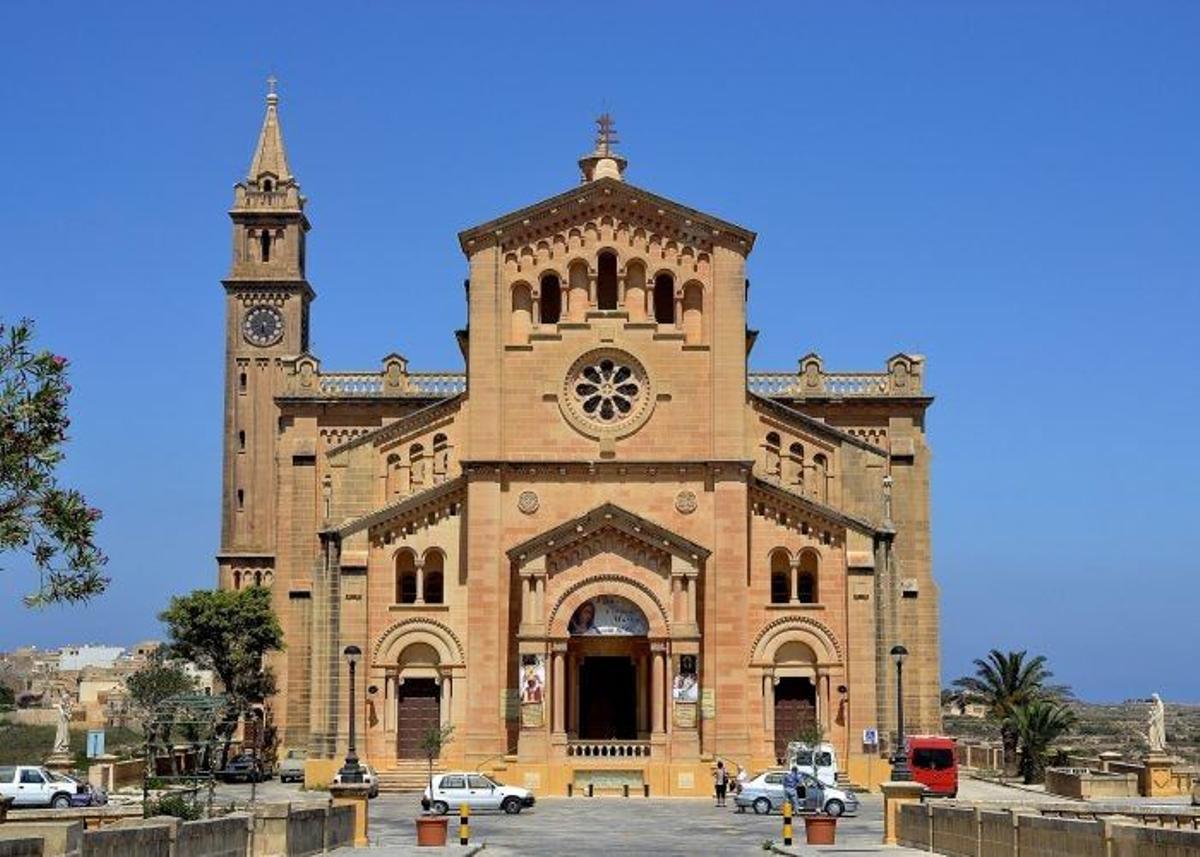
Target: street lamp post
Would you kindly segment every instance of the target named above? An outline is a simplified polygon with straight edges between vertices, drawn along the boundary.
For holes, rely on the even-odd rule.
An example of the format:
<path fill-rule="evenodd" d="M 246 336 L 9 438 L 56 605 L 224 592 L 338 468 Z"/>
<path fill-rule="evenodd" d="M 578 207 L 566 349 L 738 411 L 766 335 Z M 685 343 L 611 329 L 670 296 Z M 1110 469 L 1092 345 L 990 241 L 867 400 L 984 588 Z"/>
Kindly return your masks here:
<path fill-rule="evenodd" d="M 362 653 L 358 646 L 350 645 L 345 648 L 343 653 L 349 666 L 349 736 L 347 756 L 339 774 L 342 783 L 363 783 L 363 771 L 356 752 L 355 691 L 355 682 L 356 666 Z"/>
<path fill-rule="evenodd" d="M 902 645 L 896 645 L 889 651 L 896 665 L 897 681 L 897 744 L 892 757 L 892 781 L 912 781 L 912 775 L 907 759 L 904 718 L 903 680 L 902 675 L 903 665 L 908 653 L 907 649 Z"/>

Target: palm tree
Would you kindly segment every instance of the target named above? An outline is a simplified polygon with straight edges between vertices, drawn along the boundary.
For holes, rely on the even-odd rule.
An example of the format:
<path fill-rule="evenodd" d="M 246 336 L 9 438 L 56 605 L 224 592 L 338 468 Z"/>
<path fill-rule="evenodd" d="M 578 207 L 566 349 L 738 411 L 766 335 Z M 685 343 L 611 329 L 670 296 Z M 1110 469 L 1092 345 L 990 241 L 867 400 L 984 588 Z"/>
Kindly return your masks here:
<path fill-rule="evenodd" d="M 1029 702 L 1016 708 L 1012 716 L 1020 740 L 1020 770 L 1024 783 L 1029 784 L 1042 781 L 1043 777 L 1047 752 L 1052 743 L 1062 735 L 1069 731 L 1076 721 L 1075 713 L 1065 705 L 1049 700 L 1043 699 Z"/>
<path fill-rule="evenodd" d="M 1019 736 L 1014 719 L 1015 710 L 1031 702 L 1050 698 L 1062 692 L 1061 688 L 1048 689 L 1047 682 L 1053 675 L 1046 667 L 1046 658 L 1040 655 L 1027 659 L 1027 651 L 1004 652 L 993 648 L 985 659 L 974 659 L 975 675 L 962 677 L 951 683 L 961 692 L 963 704 L 980 704 L 986 707 L 988 718 L 999 723 L 1006 770 L 1010 773 L 1015 772 Z"/>

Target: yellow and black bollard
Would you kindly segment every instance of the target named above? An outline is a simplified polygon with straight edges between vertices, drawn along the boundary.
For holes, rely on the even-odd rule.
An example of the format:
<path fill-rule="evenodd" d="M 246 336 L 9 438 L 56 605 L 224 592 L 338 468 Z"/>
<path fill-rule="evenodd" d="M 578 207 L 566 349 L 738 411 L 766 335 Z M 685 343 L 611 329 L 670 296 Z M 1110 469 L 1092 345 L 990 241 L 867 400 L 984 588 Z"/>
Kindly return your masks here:
<path fill-rule="evenodd" d="M 783 816 L 783 846 L 791 846 L 793 834 L 792 825 L 792 814 L 793 810 L 791 802 L 785 800 L 782 808 Z"/>
<path fill-rule="evenodd" d="M 462 803 L 460 806 L 460 826 L 459 835 L 460 845 L 464 846 L 469 845 L 469 807 L 467 803 Z"/>

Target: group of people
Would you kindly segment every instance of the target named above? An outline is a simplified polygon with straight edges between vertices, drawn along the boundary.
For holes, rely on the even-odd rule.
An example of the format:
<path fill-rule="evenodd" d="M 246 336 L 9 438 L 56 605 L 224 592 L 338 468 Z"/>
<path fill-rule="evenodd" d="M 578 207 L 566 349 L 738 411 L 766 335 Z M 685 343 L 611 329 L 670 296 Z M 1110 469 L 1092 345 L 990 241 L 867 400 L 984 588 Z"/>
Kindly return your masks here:
<path fill-rule="evenodd" d="M 715 793 L 716 807 L 726 807 L 726 797 L 731 785 L 735 796 L 741 793 L 750 778 L 748 773 L 742 765 L 738 764 L 736 775 L 731 779 L 723 761 L 718 760 L 713 776 Z M 799 803 L 799 790 L 802 781 L 798 766 L 792 765 L 789 771 L 785 774 L 783 783 L 786 801 L 790 802 L 793 811 L 798 811 Z M 738 807 L 738 812 L 744 812 L 744 807 Z"/>

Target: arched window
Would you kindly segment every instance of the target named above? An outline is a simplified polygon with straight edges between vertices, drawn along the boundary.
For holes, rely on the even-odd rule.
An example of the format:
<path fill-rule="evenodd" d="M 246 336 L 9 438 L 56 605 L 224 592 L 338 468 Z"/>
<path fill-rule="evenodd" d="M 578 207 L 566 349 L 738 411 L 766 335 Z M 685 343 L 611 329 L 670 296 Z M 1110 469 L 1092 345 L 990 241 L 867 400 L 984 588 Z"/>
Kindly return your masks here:
<path fill-rule="evenodd" d="M 524 283 L 519 283 L 512 288 L 512 319 L 511 342 L 516 343 L 527 343 L 532 320 L 532 299 L 530 287 Z"/>
<path fill-rule="evenodd" d="M 771 604 L 786 604 L 790 599 L 791 590 L 790 579 L 791 575 L 790 558 L 788 552 L 782 548 L 771 551 L 770 560 Z"/>
<path fill-rule="evenodd" d="M 561 319 L 562 301 L 561 285 L 557 274 L 547 274 L 542 277 L 540 284 L 540 324 L 557 324 Z"/>
<path fill-rule="evenodd" d="M 598 257 L 597 296 L 597 305 L 599 310 L 617 310 L 618 300 L 617 273 L 617 258 L 615 254 L 606 251 L 600 253 Z"/>
<path fill-rule="evenodd" d="M 813 604 L 819 603 L 818 575 L 819 565 L 819 559 L 816 553 L 810 551 L 806 551 L 801 554 L 799 564 L 797 600 L 802 603 Z"/>
<path fill-rule="evenodd" d="M 770 432 L 765 436 L 764 445 L 764 473 L 768 476 L 778 476 L 780 471 L 780 436 L 774 432 Z"/>
<path fill-rule="evenodd" d="M 244 493 L 243 489 L 237 489 L 236 494 L 236 498 L 237 510 L 240 512 L 244 510 Z"/>
<path fill-rule="evenodd" d="M 435 604 L 441 604 L 444 600 L 444 556 L 440 550 L 432 549 L 425 553 L 423 569 L 424 587 L 423 598 L 426 603 Z"/>
<path fill-rule="evenodd" d="M 257 588 L 262 586 L 262 572 L 257 569 L 254 573 L 254 584 Z"/>
<path fill-rule="evenodd" d="M 261 261 L 265 263 L 270 261 L 271 241 L 269 230 L 263 228 L 260 232 Z"/>
<path fill-rule="evenodd" d="M 246 434 L 244 430 L 239 430 L 238 435 L 238 447 L 240 452 L 245 450 L 246 442 Z"/>
<path fill-rule="evenodd" d="M 683 326 L 688 344 L 693 344 L 701 342 L 703 338 L 703 289 L 699 283 L 691 283 L 685 286 L 683 294 Z"/>
<path fill-rule="evenodd" d="M 424 449 L 421 443 L 416 443 L 411 446 L 409 452 L 410 480 L 412 490 L 416 490 L 425 483 L 425 474 Z"/>
<path fill-rule="evenodd" d="M 244 371 L 239 374 L 239 392 L 244 393 L 247 388 L 247 375 Z"/>
<path fill-rule="evenodd" d="M 404 486 L 401 485 L 401 459 L 399 455 L 393 453 L 388 456 L 386 462 L 386 487 L 387 495 L 389 499 L 400 496 Z"/>
<path fill-rule="evenodd" d="M 654 287 L 654 311 L 655 321 L 660 324 L 675 324 L 674 281 L 670 274 L 663 273 L 656 276 Z"/>
<path fill-rule="evenodd" d="M 274 186 L 272 181 L 269 177 L 263 181 L 263 189 L 265 192 L 269 192 L 273 191 Z"/>
<path fill-rule="evenodd" d="M 417 579 L 414 553 L 408 549 L 400 551 L 396 556 L 395 581 L 395 603 L 406 604 L 416 603 L 417 594 Z"/>
<path fill-rule="evenodd" d="M 433 465 L 435 481 L 439 483 L 445 480 L 446 475 L 448 471 L 448 465 L 449 449 L 447 435 L 439 433 L 434 436 L 433 441 Z"/>
<path fill-rule="evenodd" d="M 813 456 L 813 480 L 812 493 L 815 498 L 823 503 L 826 500 L 827 490 L 827 485 L 828 463 L 825 455 L 819 453 Z"/>
<path fill-rule="evenodd" d="M 803 446 L 799 443 L 792 443 L 789 448 L 789 466 L 788 483 L 794 485 L 803 486 L 804 478 L 804 451 Z"/>
<path fill-rule="evenodd" d="M 241 571 L 234 570 L 233 575 L 233 588 L 236 590 L 240 590 L 242 583 L 242 575 Z"/>

